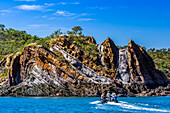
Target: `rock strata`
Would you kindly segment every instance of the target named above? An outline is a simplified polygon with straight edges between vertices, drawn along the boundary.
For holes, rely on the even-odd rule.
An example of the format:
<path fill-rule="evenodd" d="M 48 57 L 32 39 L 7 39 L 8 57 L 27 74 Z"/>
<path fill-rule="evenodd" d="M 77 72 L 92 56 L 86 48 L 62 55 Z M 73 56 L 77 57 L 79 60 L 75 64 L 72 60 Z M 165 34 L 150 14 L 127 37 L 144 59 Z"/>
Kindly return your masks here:
<path fill-rule="evenodd" d="M 131 73 L 132 73 L 133 81 L 137 83 L 148 84 L 167 84 L 169 81 L 163 73 L 156 69 L 155 70 L 155 66 L 154 63 L 152 59 L 143 48 L 135 43 L 133 42 L 135 41 L 129 40 L 128 48 L 129 56 L 129 65 Z"/>
<path fill-rule="evenodd" d="M 156 69 L 153 61 L 143 48 L 131 40 L 129 41 L 128 48 L 126 49 L 119 50 L 112 40 L 108 38 L 100 45 L 96 43 L 95 39 L 91 37 L 62 35 L 57 38 L 52 39 L 51 43 L 50 48 L 44 48 L 39 45 L 35 44 L 30 44 L 24 47 L 22 52 L 20 52 L 6 56 L 0 61 L 0 96 L 83 96 L 81 97 L 87 96 L 91 97 L 96 96 L 100 96 L 102 92 L 110 91 L 115 92 L 120 96 L 163 96 L 170 95 L 170 89 L 169 80 L 165 77 L 163 73 Z"/>

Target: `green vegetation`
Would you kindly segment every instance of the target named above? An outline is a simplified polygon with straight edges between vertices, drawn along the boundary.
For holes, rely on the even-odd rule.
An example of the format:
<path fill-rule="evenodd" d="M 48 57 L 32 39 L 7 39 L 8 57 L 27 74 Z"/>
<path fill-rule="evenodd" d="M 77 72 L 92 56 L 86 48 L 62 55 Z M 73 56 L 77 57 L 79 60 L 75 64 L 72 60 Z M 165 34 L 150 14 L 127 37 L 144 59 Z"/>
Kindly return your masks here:
<path fill-rule="evenodd" d="M 2 55 L 0 55 L 0 60 L 2 60 L 4 56 Z"/>
<path fill-rule="evenodd" d="M 7 54 L 15 53 L 19 51 L 22 51 L 22 48 L 26 46 L 31 43 L 36 43 L 37 45 L 41 45 L 43 47 L 48 48 L 51 43 L 51 40 L 58 37 L 58 36 L 62 34 L 61 30 L 60 29 L 51 34 L 51 35 L 44 38 L 39 38 L 39 37 L 35 35 L 33 36 L 29 34 L 26 33 L 26 31 L 21 31 L 10 28 L 9 29 L 5 28 L 5 25 L 1 24 L 0 25 L 0 60 L 2 59 L 4 55 L 9 55 Z M 84 30 L 79 26 L 75 26 L 75 27 L 71 29 L 74 31 L 69 31 L 73 34 L 71 35 L 80 35 L 82 34 L 82 30 Z"/>
<path fill-rule="evenodd" d="M 35 41 L 39 39 L 37 36 L 31 36 L 31 35 L 26 33 L 26 31 L 22 31 L 11 29 L 13 28 L 5 29 L 5 26 L 1 24 L 0 35 L 0 55 L 6 55 L 11 53 L 15 53 L 19 51 L 23 46 L 24 45 L 35 42 Z"/>
<path fill-rule="evenodd" d="M 67 31 L 67 33 L 71 36 L 69 37 L 73 38 L 73 43 L 79 47 L 81 47 L 81 49 L 85 51 L 89 57 L 90 55 L 91 59 L 92 57 L 94 61 L 97 60 L 97 54 L 98 56 L 97 48 L 96 44 L 92 43 L 89 43 L 86 37 L 83 36 L 82 31 L 83 29 L 79 26 L 74 26 L 76 27 L 72 28 L 72 31 Z"/>
<path fill-rule="evenodd" d="M 75 26 L 73 29 L 72 27 L 72 31 L 67 31 L 67 34 L 72 35 L 82 35 L 82 31 L 83 29 L 79 26 Z"/>
<path fill-rule="evenodd" d="M 91 57 L 91 59 L 92 57 L 94 61 L 97 60 L 97 54 L 98 56 L 97 48 L 96 44 L 92 43 L 89 43 L 86 37 L 78 36 L 72 36 L 73 40 L 74 40 L 73 43 L 79 47 L 81 47 L 82 50 L 86 51 L 87 55 Z"/>
<path fill-rule="evenodd" d="M 4 77 L 7 76 L 8 72 L 8 69 L 5 69 L 1 75 L 0 73 L 0 77 Z"/>
<path fill-rule="evenodd" d="M 151 56 L 154 61 L 156 68 L 162 71 L 163 73 L 164 71 L 164 73 L 170 80 L 170 47 L 168 50 L 164 48 L 163 49 L 159 49 L 151 48 L 147 50 L 147 53 Z"/>
<path fill-rule="evenodd" d="M 0 24 L 0 59 L 4 58 L 3 57 L 3 55 L 5 55 L 18 52 L 18 51 L 22 51 L 22 48 L 31 43 L 36 43 L 38 45 L 42 45 L 42 47 L 44 47 L 48 48 L 49 46 L 50 40 L 55 37 L 59 36 L 59 35 L 63 33 L 59 30 L 56 31 L 49 36 L 48 36 L 45 38 L 39 38 L 39 37 L 35 35 L 33 36 L 29 34 L 26 33 L 26 31 L 21 31 L 10 28 L 8 29 L 6 28 L 5 30 L 5 26 L 6 25 Z"/>
<path fill-rule="evenodd" d="M 56 39 L 59 35 L 64 34 L 60 31 L 62 30 L 60 29 L 56 31 L 49 36 L 46 37 L 46 39 L 51 39 L 55 37 Z"/>

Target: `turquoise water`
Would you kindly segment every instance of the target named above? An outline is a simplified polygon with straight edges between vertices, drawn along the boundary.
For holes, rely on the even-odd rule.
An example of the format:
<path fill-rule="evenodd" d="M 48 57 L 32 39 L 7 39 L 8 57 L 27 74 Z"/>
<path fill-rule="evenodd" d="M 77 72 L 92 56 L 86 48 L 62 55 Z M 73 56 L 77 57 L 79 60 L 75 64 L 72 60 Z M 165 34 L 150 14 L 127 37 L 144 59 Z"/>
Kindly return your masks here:
<path fill-rule="evenodd" d="M 77 98 L 71 97 L 61 98 L 55 97 L 57 98 L 46 98 L 42 97 L 28 98 L 6 97 L 1 97 L 0 100 L 0 113 L 16 113 L 20 112 L 25 113 L 29 112 L 36 113 L 103 113 L 124 112 L 128 113 L 135 112 L 140 113 L 138 112 L 146 113 L 150 112 L 153 113 L 157 112 L 159 113 L 164 112 L 168 112 L 170 113 L 170 97 L 118 97 L 119 103 L 109 102 L 111 103 L 105 104 L 101 104 L 98 97 L 90 98 Z"/>

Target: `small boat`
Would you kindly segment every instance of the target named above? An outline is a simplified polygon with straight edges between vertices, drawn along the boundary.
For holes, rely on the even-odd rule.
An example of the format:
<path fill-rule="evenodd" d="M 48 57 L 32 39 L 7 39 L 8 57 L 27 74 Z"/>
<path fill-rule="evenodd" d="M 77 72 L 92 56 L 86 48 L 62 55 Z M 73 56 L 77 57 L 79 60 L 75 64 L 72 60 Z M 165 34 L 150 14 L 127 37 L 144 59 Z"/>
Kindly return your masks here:
<path fill-rule="evenodd" d="M 106 92 L 103 92 L 101 96 L 100 100 L 102 104 L 109 102 L 113 102 L 118 103 L 117 97 L 116 93 L 112 92 L 112 95 L 110 91 L 108 91 L 106 95 Z"/>
<path fill-rule="evenodd" d="M 117 99 L 113 99 L 110 101 L 107 99 L 102 99 L 100 100 L 102 104 L 104 104 L 108 102 L 113 102 L 118 103 L 118 100 Z"/>

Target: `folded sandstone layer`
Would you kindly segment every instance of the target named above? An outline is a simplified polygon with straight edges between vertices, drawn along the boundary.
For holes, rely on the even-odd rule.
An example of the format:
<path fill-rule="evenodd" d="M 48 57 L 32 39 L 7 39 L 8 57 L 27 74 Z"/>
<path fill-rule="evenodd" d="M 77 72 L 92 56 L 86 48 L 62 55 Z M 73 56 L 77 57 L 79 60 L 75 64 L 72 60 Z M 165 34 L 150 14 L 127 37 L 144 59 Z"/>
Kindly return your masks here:
<path fill-rule="evenodd" d="M 36 44 L 31 44 L 24 47 L 22 52 L 6 56 L 0 62 L 0 74 L 6 74 L 6 76 L 0 78 L 0 95 L 3 96 L 99 96 L 101 92 L 108 90 L 113 91 L 119 94 L 119 96 L 143 96 L 154 95 L 158 96 L 163 95 L 169 95 L 169 81 L 162 72 L 156 69 L 153 61 L 151 58 L 143 48 L 136 44 L 131 40 L 129 41 L 128 48 L 119 50 L 112 40 L 108 38 L 100 45 L 96 43 L 95 39 L 93 37 L 73 36 L 68 36 L 64 35 L 57 38 L 52 39 L 51 43 L 50 48 L 44 48 Z M 160 85 L 167 86 L 167 88 L 162 89 Z M 148 88 L 153 88 L 155 89 L 148 90 Z M 164 94 L 160 93 L 164 90 Z"/>

